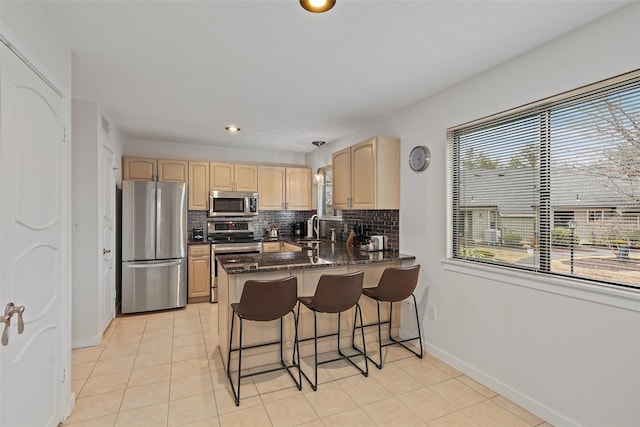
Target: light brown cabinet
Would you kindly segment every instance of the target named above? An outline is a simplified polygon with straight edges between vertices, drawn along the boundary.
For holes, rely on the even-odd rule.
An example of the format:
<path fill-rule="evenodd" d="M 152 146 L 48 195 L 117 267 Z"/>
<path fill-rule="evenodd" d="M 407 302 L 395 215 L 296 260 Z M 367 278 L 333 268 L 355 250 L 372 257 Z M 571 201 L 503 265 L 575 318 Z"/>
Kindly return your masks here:
<path fill-rule="evenodd" d="M 157 180 L 163 182 L 188 182 L 188 161 L 174 160 L 158 159 L 157 164 L 158 175 Z"/>
<path fill-rule="evenodd" d="M 293 252 L 302 251 L 302 247 L 287 242 L 281 241 L 275 242 L 263 242 L 262 253 L 272 252 L 270 253 L 277 252 Z"/>
<path fill-rule="evenodd" d="M 263 242 L 262 247 L 262 252 L 264 253 L 281 252 L 281 250 L 282 242 L 277 241 L 279 242 Z"/>
<path fill-rule="evenodd" d="M 155 181 L 157 177 L 157 159 L 147 158 L 125 157 L 123 159 L 123 173 L 122 178 L 123 180 L 146 181 Z"/>
<path fill-rule="evenodd" d="M 311 210 L 311 170 L 307 168 L 291 168 L 272 166 L 258 166 L 258 178 L 259 210 Z"/>
<path fill-rule="evenodd" d="M 311 195 L 311 170 L 306 168 L 286 168 L 285 174 L 286 176 L 286 200 L 285 205 L 287 210 L 309 210 L 312 208 Z"/>
<path fill-rule="evenodd" d="M 237 164 L 210 162 L 210 174 L 209 189 L 220 191 L 235 191 L 254 192 L 258 191 L 258 165 Z"/>
<path fill-rule="evenodd" d="M 285 210 L 285 168 L 274 166 L 262 166 L 258 165 L 258 180 L 259 210 Z"/>
<path fill-rule="evenodd" d="M 336 152 L 332 154 L 333 189 L 333 209 L 399 209 L 400 203 L 400 142 L 398 138 L 376 137 Z"/>
<path fill-rule="evenodd" d="M 210 297 L 210 281 L 211 277 L 210 262 L 210 245 L 188 245 L 188 303 L 209 301 Z"/>
<path fill-rule="evenodd" d="M 188 210 L 208 210 L 209 185 L 209 173 L 210 171 L 208 162 L 199 162 L 189 161 L 189 195 Z"/>
<path fill-rule="evenodd" d="M 188 162 L 180 160 L 128 157 L 123 157 L 123 180 L 146 181 L 185 182 L 188 182 Z"/>

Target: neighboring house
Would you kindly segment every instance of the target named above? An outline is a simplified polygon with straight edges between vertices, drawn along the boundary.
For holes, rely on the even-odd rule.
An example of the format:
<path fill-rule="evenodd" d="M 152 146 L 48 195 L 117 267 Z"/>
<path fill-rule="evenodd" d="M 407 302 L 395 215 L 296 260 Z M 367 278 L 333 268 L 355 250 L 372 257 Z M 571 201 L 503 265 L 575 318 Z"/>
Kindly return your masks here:
<path fill-rule="evenodd" d="M 476 243 L 494 244 L 510 242 L 520 237 L 518 244 L 535 245 L 539 229 L 537 221 L 539 205 L 538 192 L 540 187 L 539 171 L 530 168 L 469 169 L 461 173 L 463 191 L 460 196 L 461 223 L 464 227 L 460 234 Z M 640 228 L 640 204 L 614 192 L 606 184 L 607 178 L 592 175 L 580 169 L 556 168 L 551 177 L 551 228 L 568 228 L 569 221 L 576 220 L 575 234 L 583 244 L 604 243 L 612 239 L 624 239 Z"/>

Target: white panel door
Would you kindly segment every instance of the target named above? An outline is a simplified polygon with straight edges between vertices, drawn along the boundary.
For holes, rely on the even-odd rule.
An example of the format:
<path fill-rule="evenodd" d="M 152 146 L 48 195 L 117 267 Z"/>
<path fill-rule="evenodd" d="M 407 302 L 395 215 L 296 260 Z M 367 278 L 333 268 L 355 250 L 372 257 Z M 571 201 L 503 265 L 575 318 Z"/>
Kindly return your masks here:
<path fill-rule="evenodd" d="M 101 274 L 99 286 L 100 292 L 100 320 L 101 332 L 104 332 L 115 316 L 115 168 L 115 155 L 107 144 L 106 137 L 102 131 L 99 131 L 102 142 L 102 152 L 101 161 L 102 165 L 101 192 L 101 201 L 102 243 L 102 251 L 99 255 L 102 263 Z"/>
<path fill-rule="evenodd" d="M 68 145 L 64 140 L 64 100 L 4 45 L 0 43 L 0 295 L 1 311 L 9 301 L 24 307 L 24 333 L 18 334 L 18 315 L 13 315 L 9 329 L 8 345 L 0 347 L 0 426 L 57 426 L 63 416 L 63 402 L 68 396 L 64 386 L 63 370 L 70 351 L 68 316 L 69 262 L 68 235 Z"/>

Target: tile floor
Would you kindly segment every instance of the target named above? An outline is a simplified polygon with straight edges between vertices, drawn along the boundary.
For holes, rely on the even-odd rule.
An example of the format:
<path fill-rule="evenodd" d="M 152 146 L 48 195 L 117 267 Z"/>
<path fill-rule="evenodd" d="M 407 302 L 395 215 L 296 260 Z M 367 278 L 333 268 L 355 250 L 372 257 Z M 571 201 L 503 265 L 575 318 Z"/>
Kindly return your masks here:
<path fill-rule="evenodd" d="M 284 371 L 243 379 L 240 407 L 235 406 L 218 351 L 217 304 L 189 304 L 186 309 L 116 318 L 109 327 L 100 346 L 75 350 L 72 354 L 72 388 L 76 395 L 76 406 L 64 426 L 226 426 L 353 426 L 506 427 L 549 426 L 549 424 L 428 354 L 421 360 L 397 346 L 389 347 L 384 368 L 380 371 L 371 365 L 368 379 L 344 362 L 323 365 L 319 370 L 319 388 L 314 393 L 304 379 L 302 392 L 298 391 Z"/>

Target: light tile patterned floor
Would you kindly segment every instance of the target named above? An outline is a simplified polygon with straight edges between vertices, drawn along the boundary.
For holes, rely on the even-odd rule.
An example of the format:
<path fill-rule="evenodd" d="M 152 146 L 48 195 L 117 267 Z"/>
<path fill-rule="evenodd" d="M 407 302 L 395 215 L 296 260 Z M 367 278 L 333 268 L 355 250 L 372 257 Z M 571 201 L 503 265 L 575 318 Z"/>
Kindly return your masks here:
<path fill-rule="evenodd" d="M 397 346 L 388 347 L 385 366 L 381 371 L 371 365 L 368 379 L 342 361 L 324 365 L 319 370 L 319 387 L 316 393 L 304 382 L 302 392 L 297 390 L 284 371 L 243 379 L 240 408 L 235 406 L 218 351 L 217 304 L 189 304 L 186 309 L 148 314 L 118 317 L 110 325 L 100 346 L 72 351 L 72 388 L 77 398 L 75 408 L 64 426 L 224 426 L 354 426 L 505 427 L 550 426 L 542 420 L 428 354 L 421 360 Z"/>

